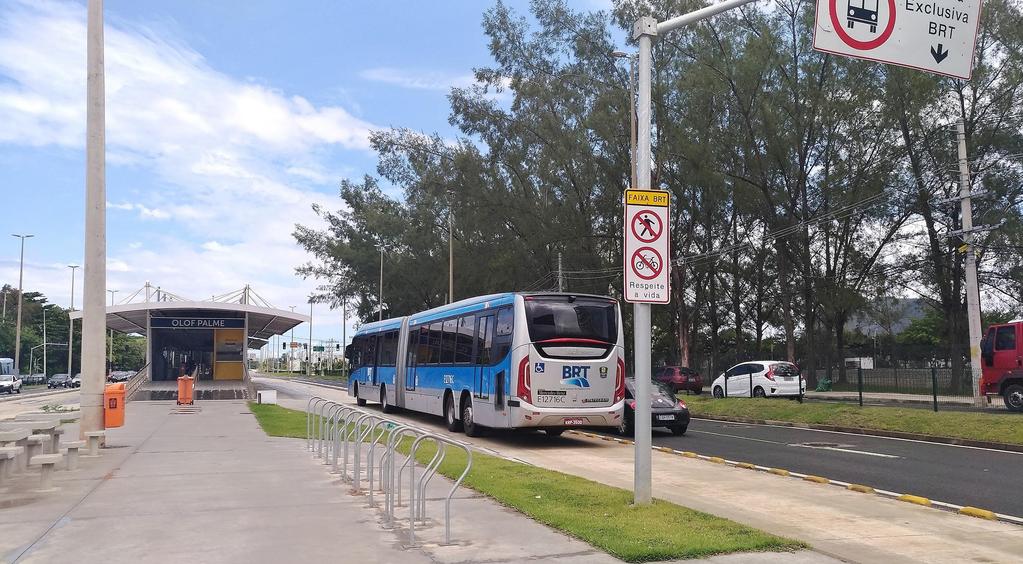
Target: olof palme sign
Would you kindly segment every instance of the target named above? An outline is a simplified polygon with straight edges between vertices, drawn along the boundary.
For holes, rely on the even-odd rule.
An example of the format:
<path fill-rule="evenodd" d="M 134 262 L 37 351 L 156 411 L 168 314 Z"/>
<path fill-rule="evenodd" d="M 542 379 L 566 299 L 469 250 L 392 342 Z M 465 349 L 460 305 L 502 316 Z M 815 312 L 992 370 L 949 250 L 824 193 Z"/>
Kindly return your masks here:
<path fill-rule="evenodd" d="M 669 228 L 670 192 L 655 190 L 630 190 L 626 190 L 625 209 L 624 295 L 627 302 L 634 303 L 648 303 L 665 304 L 670 302 L 670 243 Z"/>
<path fill-rule="evenodd" d="M 816 25 L 814 31 L 814 48 L 820 51 L 892 64 L 968 80 L 972 73 L 973 57 L 982 0 L 816 0 Z"/>

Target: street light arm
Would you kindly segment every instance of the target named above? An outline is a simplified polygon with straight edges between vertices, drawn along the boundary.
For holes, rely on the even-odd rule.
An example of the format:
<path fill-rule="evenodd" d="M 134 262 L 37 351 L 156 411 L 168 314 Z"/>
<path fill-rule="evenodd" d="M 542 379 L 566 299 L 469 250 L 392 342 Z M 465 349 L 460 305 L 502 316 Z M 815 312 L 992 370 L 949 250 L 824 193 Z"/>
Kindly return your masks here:
<path fill-rule="evenodd" d="M 726 0 L 726 1 L 711 5 L 696 11 L 669 19 L 656 24 L 653 35 L 662 34 L 686 25 L 697 22 L 723 12 L 751 3 L 756 0 Z"/>

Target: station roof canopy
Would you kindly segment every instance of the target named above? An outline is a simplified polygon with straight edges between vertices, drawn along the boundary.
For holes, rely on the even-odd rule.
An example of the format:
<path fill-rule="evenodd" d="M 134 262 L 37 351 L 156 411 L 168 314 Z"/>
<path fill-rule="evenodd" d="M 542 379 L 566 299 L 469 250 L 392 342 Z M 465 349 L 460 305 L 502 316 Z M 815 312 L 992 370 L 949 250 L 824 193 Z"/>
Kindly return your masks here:
<path fill-rule="evenodd" d="M 250 348 L 261 348 L 270 337 L 283 334 L 300 324 L 309 321 L 309 316 L 276 308 L 261 298 L 248 286 L 240 290 L 219 296 L 214 296 L 208 301 L 187 299 L 148 284 L 120 303 L 106 307 L 106 323 L 108 328 L 123 333 L 135 333 L 143 335 L 147 333 L 147 316 L 158 317 L 185 316 L 201 313 L 205 317 L 215 317 L 218 313 L 226 317 L 248 317 L 248 343 Z M 80 310 L 71 313 L 72 319 L 80 319 L 83 314 Z"/>

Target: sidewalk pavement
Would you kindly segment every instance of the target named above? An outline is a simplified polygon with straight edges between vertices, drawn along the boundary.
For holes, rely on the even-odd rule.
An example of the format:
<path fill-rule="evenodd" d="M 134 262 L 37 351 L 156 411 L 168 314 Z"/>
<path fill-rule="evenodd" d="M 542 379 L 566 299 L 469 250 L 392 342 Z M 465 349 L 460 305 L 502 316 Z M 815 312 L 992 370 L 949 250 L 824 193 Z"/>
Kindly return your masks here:
<path fill-rule="evenodd" d="M 451 484 L 439 479 L 430 487 L 427 526 L 417 529 L 417 546 L 407 547 L 408 531 L 406 527 L 384 528 L 380 510 L 368 507 L 366 496 L 355 495 L 306 450 L 304 439 L 270 438 L 261 430 L 244 401 L 211 401 L 180 408 L 169 402 L 129 402 L 125 427 L 108 430 L 106 447 L 99 458 L 82 458 L 78 472 L 57 471 L 55 478 L 56 492 L 35 493 L 38 471 L 19 476 L 0 497 L 0 562 L 248 562 L 371 562 L 411 564 L 425 563 L 542 561 L 564 563 L 610 563 L 618 561 L 580 541 L 556 532 L 469 490 L 460 491 L 452 503 L 452 544 L 443 546 L 443 498 Z M 768 563 L 817 562 L 816 555 L 764 555 L 753 560 Z M 749 554 L 710 559 L 722 563 L 750 562 Z"/>
<path fill-rule="evenodd" d="M 761 472 L 756 472 L 660 452 L 653 452 L 653 488 L 656 497 L 805 542 L 818 551 L 849 562 L 959 562 L 970 561 L 1001 562 L 1016 561 L 1023 552 L 1023 527 L 958 515 L 954 513 Z M 489 437 L 468 440 L 481 447 L 524 462 L 583 477 L 620 488 L 633 488 L 633 446 L 569 435 L 553 440 L 540 433 L 494 433 Z M 285 403 L 304 409 L 304 398 L 313 394 L 337 401 L 353 402 L 344 391 L 266 379 L 257 383 L 273 386 L 296 398 Z M 408 420 L 446 434 L 439 418 L 402 413 L 392 417 Z"/>

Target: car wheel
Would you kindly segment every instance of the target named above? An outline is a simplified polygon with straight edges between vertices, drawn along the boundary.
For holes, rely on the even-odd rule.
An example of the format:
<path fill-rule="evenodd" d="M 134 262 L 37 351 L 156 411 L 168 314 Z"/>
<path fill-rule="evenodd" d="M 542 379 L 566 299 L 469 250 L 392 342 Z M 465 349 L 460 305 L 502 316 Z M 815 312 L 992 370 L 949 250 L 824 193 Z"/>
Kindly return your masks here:
<path fill-rule="evenodd" d="M 453 400 L 451 394 L 445 394 L 444 404 L 445 422 L 446 420 L 447 429 L 452 432 L 459 432 L 462 428 L 462 423 L 455 418 L 455 409 Z"/>
<path fill-rule="evenodd" d="M 718 398 L 723 398 L 724 396 L 722 388 L 719 386 L 715 386 L 713 389 L 713 397 Z"/>
<path fill-rule="evenodd" d="M 753 396 L 756 397 L 760 398 L 767 397 L 763 388 L 759 386 L 758 386 L 754 388 L 753 392 Z"/>
<path fill-rule="evenodd" d="M 381 409 L 383 413 L 387 414 L 392 413 L 396 410 L 388 403 L 387 399 L 386 388 L 383 386 L 381 386 L 380 393 L 380 399 Z"/>
<path fill-rule="evenodd" d="M 1010 411 L 1019 412 L 1023 411 L 1023 385 L 1017 384 L 1011 384 L 1004 391 L 1003 396 L 1006 408 L 1010 410 Z"/>
<path fill-rule="evenodd" d="M 549 437 L 559 437 L 564 433 L 565 429 L 545 429 L 545 434 Z"/>
<path fill-rule="evenodd" d="M 623 416 L 621 424 L 618 426 L 617 430 L 618 434 L 624 436 L 629 437 L 633 436 L 634 432 L 634 426 L 630 418 L 626 416 Z"/>
<path fill-rule="evenodd" d="M 356 402 L 358 406 L 362 407 L 367 405 L 367 400 L 359 397 L 359 388 L 358 384 L 355 384 L 354 389 L 354 394 L 356 398 Z"/>
<path fill-rule="evenodd" d="M 465 403 L 462 408 L 462 426 L 467 437 L 478 437 L 482 434 L 481 426 L 474 422 L 473 417 L 472 403 L 471 399 L 467 398 Z"/>
<path fill-rule="evenodd" d="M 674 426 L 670 428 L 673 435 L 678 436 L 684 436 L 687 430 L 687 426 L 682 426 Z"/>

